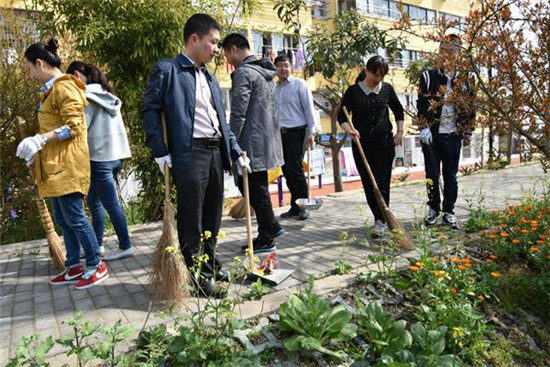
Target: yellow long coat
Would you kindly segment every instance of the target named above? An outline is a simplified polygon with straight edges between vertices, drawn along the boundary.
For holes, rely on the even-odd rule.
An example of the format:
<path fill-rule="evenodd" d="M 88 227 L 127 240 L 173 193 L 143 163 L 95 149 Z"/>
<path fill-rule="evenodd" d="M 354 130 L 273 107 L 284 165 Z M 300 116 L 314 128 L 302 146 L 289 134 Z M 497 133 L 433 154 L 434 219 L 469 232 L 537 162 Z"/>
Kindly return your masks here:
<path fill-rule="evenodd" d="M 65 75 L 58 78 L 50 89 L 40 95 L 41 103 L 38 115 L 38 133 L 43 134 L 65 125 L 69 127 L 72 136 L 68 139 L 60 142 L 49 142 L 35 156 L 36 179 L 40 197 L 57 197 L 77 192 L 87 195 L 90 183 L 90 164 L 87 140 L 87 128 L 84 110 L 87 104 L 84 92 L 86 87 L 82 82 L 71 75 Z"/>

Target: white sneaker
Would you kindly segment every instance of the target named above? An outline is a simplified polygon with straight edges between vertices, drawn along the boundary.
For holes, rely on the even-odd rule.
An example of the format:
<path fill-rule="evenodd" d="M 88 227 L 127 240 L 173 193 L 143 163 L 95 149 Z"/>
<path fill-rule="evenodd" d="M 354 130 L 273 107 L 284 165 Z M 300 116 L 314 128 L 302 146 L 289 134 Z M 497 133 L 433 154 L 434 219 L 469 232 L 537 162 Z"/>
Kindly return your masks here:
<path fill-rule="evenodd" d="M 106 252 L 105 249 L 106 248 L 102 245 L 103 246 L 99 246 L 99 250 L 100 256 L 104 256 Z M 85 252 L 83 248 L 81 248 L 80 257 L 82 259 L 84 259 L 86 257 Z"/>
<path fill-rule="evenodd" d="M 380 220 L 376 220 L 374 224 L 372 229 L 372 233 L 373 237 L 382 237 L 385 235 L 386 231 L 388 228 L 386 224 Z"/>
<path fill-rule="evenodd" d="M 131 248 L 124 250 L 117 250 L 112 252 L 108 255 L 103 258 L 104 261 L 111 261 L 120 259 L 125 258 L 131 256 L 133 256 L 133 250 L 134 249 Z"/>

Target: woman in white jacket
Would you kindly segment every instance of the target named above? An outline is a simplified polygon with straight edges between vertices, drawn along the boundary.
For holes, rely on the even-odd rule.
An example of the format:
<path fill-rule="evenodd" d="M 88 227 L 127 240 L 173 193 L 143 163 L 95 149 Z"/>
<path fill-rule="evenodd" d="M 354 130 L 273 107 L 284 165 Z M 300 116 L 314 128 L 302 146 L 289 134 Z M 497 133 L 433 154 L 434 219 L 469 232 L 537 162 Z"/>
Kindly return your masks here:
<path fill-rule="evenodd" d="M 119 203 L 116 189 L 115 180 L 122 167 L 122 160 L 131 156 L 128 140 L 121 114 L 121 101 L 113 93 L 104 74 L 95 66 L 81 62 L 75 60 L 67 69 L 67 74 L 72 74 L 86 84 L 85 94 L 88 104 L 85 110 L 88 133 L 88 142 L 91 164 L 91 182 L 87 200 L 92 217 L 93 228 L 100 246 L 102 247 L 105 222 L 105 210 L 107 211 L 112 222 L 119 241 L 119 248 L 105 257 L 106 261 L 119 259 L 133 255 L 125 215 Z"/>

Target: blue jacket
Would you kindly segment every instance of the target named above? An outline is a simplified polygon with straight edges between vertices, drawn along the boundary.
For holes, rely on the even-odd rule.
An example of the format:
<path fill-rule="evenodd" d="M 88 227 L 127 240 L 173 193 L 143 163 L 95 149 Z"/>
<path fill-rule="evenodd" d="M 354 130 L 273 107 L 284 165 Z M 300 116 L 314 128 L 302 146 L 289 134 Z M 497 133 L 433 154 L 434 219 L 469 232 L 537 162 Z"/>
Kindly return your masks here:
<path fill-rule="evenodd" d="M 143 99 L 142 118 L 142 126 L 146 135 L 146 144 L 152 151 L 153 157 L 161 157 L 170 153 L 172 160 L 172 168 L 184 172 L 189 172 L 191 165 L 191 151 L 193 134 L 195 103 L 195 66 L 188 58 L 180 54 L 174 59 L 167 59 L 159 61 L 153 68 Z M 208 72 L 207 76 L 215 108 L 218 115 L 222 137 L 222 160 L 224 170 L 231 170 L 231 161 L 240 158 L 241 150 L 225 119 L 225 111 L 222 101 L 220 88 L 215 76 Z M 163 140 L 161 117 L 162 110 L 164 112 L 166 121 L 168 137 L 168 149 Z"/>

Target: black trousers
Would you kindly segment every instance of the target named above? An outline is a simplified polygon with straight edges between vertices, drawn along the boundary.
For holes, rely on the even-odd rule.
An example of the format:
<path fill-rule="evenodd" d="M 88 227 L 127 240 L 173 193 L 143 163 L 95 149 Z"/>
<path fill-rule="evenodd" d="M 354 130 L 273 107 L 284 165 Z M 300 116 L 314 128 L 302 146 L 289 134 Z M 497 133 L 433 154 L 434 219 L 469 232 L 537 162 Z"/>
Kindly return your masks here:
<path fill-rule="evenodd" d="M 268 178 L 267 171 L 261 171 L 248 174 L 250 201 L 251 206 L 254 208 L 258 225 L 258 238 L 260 242 L 270 240 L 273 236 L 279 225 L 274 216 L 269 190 Z M 242 176 L 239 176 L 238 181 L 238 186 L 240 191 L 244 196 L 243 185 L 243 181 Z"/>
<path fill-rule="evenodd" d="M 307 198 L 307 182 L 304 173 L 302 163 L 304 156 L 304 146 L 306 127 L 301 128 L 288 129 L 282 129 L 281 132 L 284 160 L 285 164 L 281 167 L 288 187 L 291 194 L 291 210 L 296 213 L 300 210 L 295 200 L 302 198 Z"/>
<path fill-rule="evenodd" d="M 171 171 L 177 191 L 177 228 L 180 247 L 188 269 L 193 266 L 193 258 L 206 253 L 210 259 L 202 265 L 201 275 L 209 279 L 221 268 L 221 264 L 217 261 L 215 253 L 216 239 L 220 228 L 223 203 L 223 169 L 220 147 L 206 147 L 192 146 L 192 153 L 191 170 L 187 173 L 179 172 L 176 167 Z M 201 242 L 201 235 L 204 235 L 205 231 L 211 231 L 211 238 Z"/>
<path fill-rule="evenodd" d="M 446 213 L 454 214 L 454 208 L 458 194 L 457 176 L 462 142 L 460 137 L 456 134 L 444 135 L 434 134 L 432 143 L 429 145 L 422 144 L 422 148 L 425 164 L 425 171 L 427 182 L 428 205 L 439 214 L 441 202 L 439 183 L 439 176 L 442 171 L 444 181 L 442 210 Z"/>
<path fill-rule="evenodd" d="M 361 136 L 360 142 L 370 167 L 386 204 L 389 206 L 390 196 L 390 187 L 392 166 L 395 155 L 395 148 L 392 133 L 373 136 Z M 385 222 L 382 212 L 377 202 L 374 194 L 372 185 L 356 144 L 352 143 L 352 150 L 355 162 L 360 175 L 368 204 L 374 216 L 375 220 L 379 220 Z"/>

